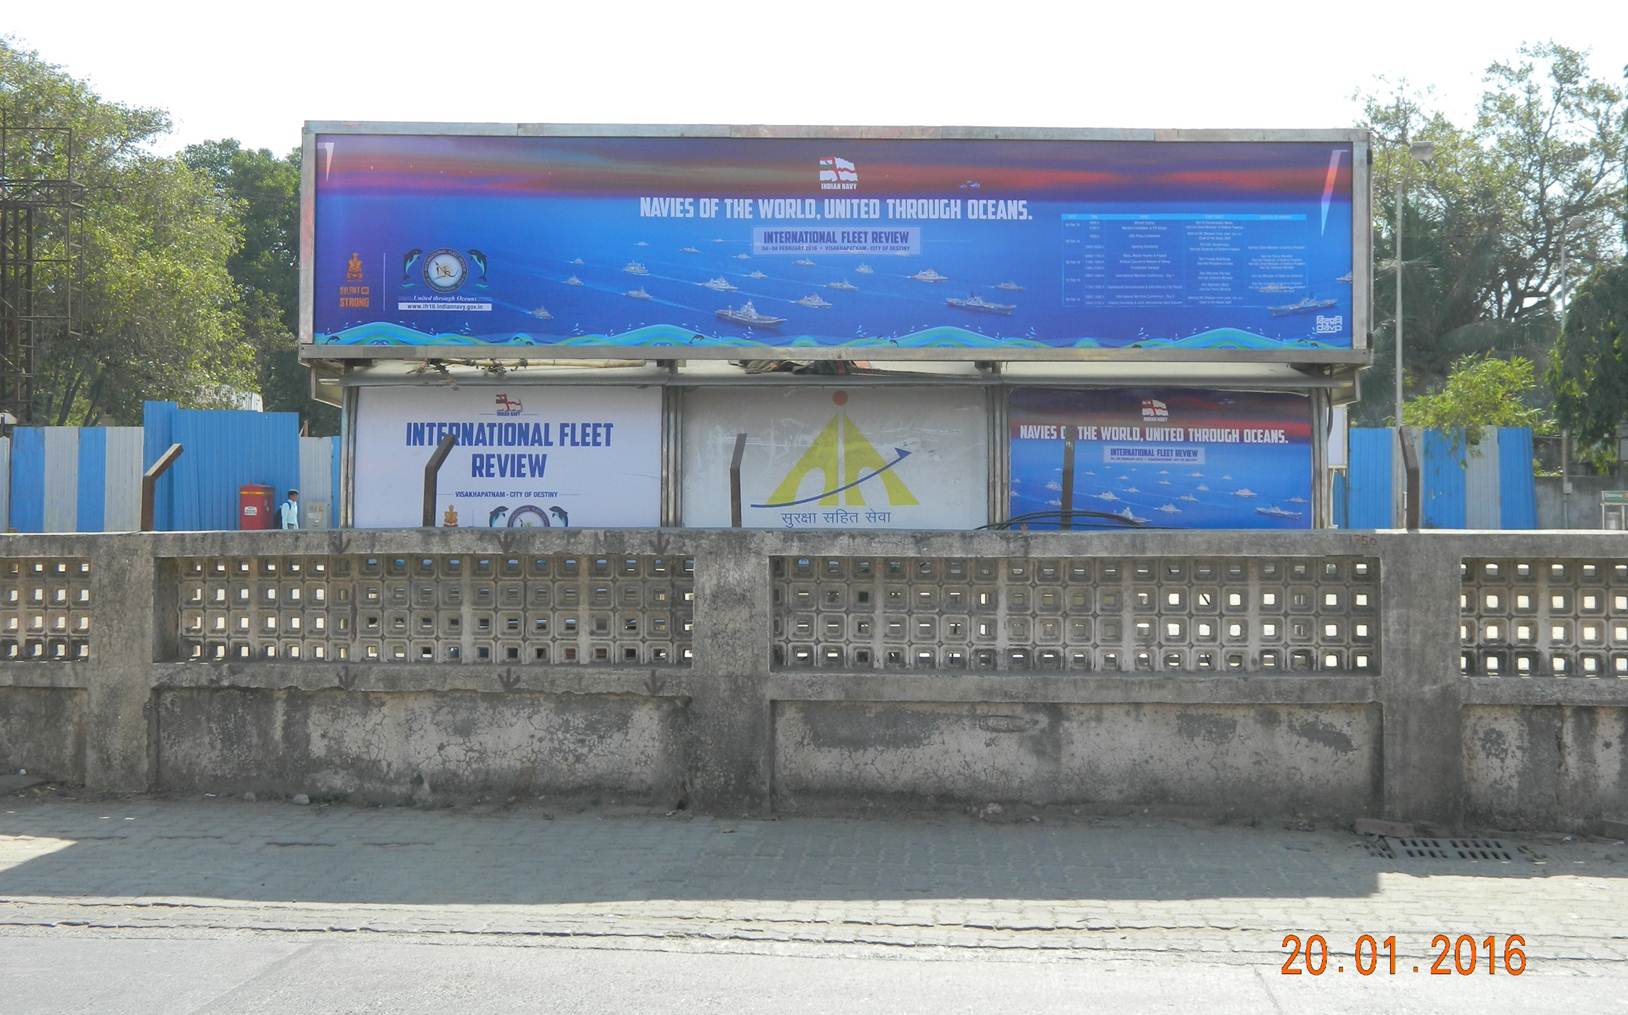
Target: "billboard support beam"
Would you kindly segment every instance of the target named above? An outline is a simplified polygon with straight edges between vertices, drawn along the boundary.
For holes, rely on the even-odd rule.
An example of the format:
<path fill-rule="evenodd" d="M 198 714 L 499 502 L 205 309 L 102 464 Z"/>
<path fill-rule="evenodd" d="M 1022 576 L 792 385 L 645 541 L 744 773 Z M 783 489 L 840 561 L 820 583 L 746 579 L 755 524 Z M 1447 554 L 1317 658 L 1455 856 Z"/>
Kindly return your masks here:
<path fill-rule="evenodd" d="M 1074 434 L 1071 427 L 1065 427 L 1067 434 L 1064 441 L 1060 499 L 1060 529 L 1067 531 L 1072 529 L 1073 512 L 1074 508 L 1073 499 L 1076 451 Z"/>
<path fill-rule="evenodd" d="M 431 528 L 436 526 L 435 514 L 439 471 L 447 458 L 457 443 L 456 433 L 449 433 L 438 442 L 435 450 L 426 463 L 424 474 L 422 515 L 422 527 Z"/>
<path fill-rule="evenodd" d="M 172 443 L 169 447 L 145 472 L 142 477 L 141 496 L 140 530 L 144 532 L 154 531 L 155 521 L 156 484 L 162 476 L 180 456 L 184 449 L 181 443 Z"/>
<path fill-rule="evenodd" d="M 742 528 L 742 501 L 740 472 L 748 434 L 741 432 L 736 435 L 734 444 L 730 470 L 731 528 Z"/>
<path fill-rule="evenodd" d="M 1421 528 L 1422 508 L 1422 481 L 1419 449 L 1415 442 L 1416 432 L 1403 426 L 1398 432 L 1406 479 L 1405 484 L 1404 527 L 1412 532 Z"/>

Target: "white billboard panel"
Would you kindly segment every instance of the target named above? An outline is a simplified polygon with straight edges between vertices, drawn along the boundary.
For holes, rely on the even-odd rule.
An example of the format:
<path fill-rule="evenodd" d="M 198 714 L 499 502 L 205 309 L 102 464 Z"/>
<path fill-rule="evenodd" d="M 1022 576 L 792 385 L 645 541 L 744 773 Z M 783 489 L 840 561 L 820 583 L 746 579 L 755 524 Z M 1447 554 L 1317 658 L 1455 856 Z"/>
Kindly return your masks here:
<path fill-rule="evenodd" d="M 805 388 L 707 389 L 690 392 L 685 402 L 683 438 L 683 524 L 698 527 L 725 527 L 731 525 L 732 496 L 731 467 L 738 434 L 746 434 L 740 466 L 739 496 L 742 524 L 747 527 L 846 529 L 968 529 L 988 522 L 987 489 L 990 466 L 984 393 L 969 389 L 930 390 L 879 387 Z"/>
<path fill-rule="evenodd" d="M 661 496 L 661 393 L 656 388 L 512 386 L 485 385 L 454 388 L 368 387 L 359 392 L 355 442 L 354 523 L 357 528 L 412 527 L 421 524 L 423 469 L 441 438 L 455 432 L 459 440 L 438 474 L 437 525 L 467 527 L 642 527 L 659 525 Z"/>

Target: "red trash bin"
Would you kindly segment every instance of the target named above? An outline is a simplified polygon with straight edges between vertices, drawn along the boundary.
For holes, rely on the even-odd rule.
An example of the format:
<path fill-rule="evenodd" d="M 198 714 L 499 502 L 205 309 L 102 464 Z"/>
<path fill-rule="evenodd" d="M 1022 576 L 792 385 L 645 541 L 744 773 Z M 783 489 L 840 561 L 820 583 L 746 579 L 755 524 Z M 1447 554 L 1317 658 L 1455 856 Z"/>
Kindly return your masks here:
<path fill-rule="evenodd" d="M 247 484 L 240 487 L 238 518 L 239 530 L 266 530 L 278 528 L 277 512 L 274 503 L 274 487 L 259 484 Z"/>

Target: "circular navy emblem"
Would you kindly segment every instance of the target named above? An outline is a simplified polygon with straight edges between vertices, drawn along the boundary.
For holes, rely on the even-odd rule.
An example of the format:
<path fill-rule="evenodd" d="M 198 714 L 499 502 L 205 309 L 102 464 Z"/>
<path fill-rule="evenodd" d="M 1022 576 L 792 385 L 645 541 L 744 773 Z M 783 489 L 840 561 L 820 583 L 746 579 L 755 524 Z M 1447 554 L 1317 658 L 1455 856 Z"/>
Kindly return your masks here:
<path fill-rule="evenodd" d="M 468 278 L 468 265 L 463 255 L 452 249 L 443 248 L 430 253 L 425 259 L 423 266 L 423 278 L 426 285 L 437 292 L 450 293 L 461 287 Z"/>

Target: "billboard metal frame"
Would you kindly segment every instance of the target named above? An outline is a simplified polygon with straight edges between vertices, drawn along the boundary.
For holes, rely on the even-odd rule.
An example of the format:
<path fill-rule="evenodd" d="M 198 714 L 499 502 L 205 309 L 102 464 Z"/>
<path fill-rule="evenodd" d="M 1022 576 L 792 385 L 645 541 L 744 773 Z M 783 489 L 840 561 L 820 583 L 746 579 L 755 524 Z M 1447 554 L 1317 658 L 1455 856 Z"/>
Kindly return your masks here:
<path fill-rule="evenodd" d="M 726 359 L 869 360 L 877 361 L 944 360 L 1086 362 L 1225 362 L 1284 363 L 1359 368 L 1370 364 L 1372 260 L 1371 242 L 1370 137 L 1368 130 L 1098 129 L 997 127 L 873 127 L 730 125 L 672 125 L 307 121 L 302 132 L 299 281 L 300 358 L 304 361 L 435 360 L 606 359 L 604 347 L 537 347 L 524 356 L 507 347 L 490 352 L 471 346 L 327 346 L 314 343 L 315 177 L 316 137 L 321 134 L 528 137 L 930 140 L 1348 143 L 1352 145 L 1352 236 L 1353 348 L 1348 350 L 1233 350 L 1111 349 L 890 349 L 878 357 L 875 349 L 808 348 L 756 350 L 747 358 L 739 348 L 615 348 L 616 360 Z"/>

